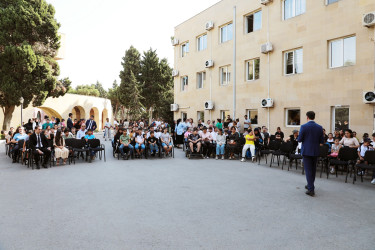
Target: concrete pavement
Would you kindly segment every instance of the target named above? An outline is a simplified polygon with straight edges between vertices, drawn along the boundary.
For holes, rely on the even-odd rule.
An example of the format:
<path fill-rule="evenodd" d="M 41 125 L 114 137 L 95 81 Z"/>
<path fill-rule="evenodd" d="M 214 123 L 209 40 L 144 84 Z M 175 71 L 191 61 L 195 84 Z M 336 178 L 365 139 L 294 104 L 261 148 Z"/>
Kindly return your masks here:
<path fill-rule="evenodd" d="M 316 198 L 304 195 L 305 178 L 300 171 L 287 171 L 262 165 L 225 160 L 187 160 L 181 150 L 176 150 L 176 159 L 134 160 L 125 161 L 113 159 L 109 143 L 107 143 L 107 162 L 96 160 L 91 164 L 78 161 L 75 165 L 54 167 L 50 169 L 32 170 L 18 164 L 12 164 L 10 159 L 6 157 L 2 147 L 0 154 L 0 249 L 192 249 L 375 249 L 375 187 L 367 183 L 344 183 L 343 178 L 317 179 Z"/>

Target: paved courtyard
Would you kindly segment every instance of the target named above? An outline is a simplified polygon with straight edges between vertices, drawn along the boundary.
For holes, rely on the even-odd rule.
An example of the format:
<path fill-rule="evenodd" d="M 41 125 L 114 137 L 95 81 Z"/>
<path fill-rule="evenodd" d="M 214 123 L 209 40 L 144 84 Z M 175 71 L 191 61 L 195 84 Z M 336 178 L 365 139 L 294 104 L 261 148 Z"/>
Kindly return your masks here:
<path fill-rule="evenodd" d="M 375 249 L 375 187 L 368 183 L 345 184 L 342 178 L 317 179 L 316 197 L 312 198 L 304 194 L 305 179 L 300 170 L 288 172 L 279 168 L 273 168 L 248 162 L 212 160 L 187 160 L 181 150 L 176 150 L 176 157 L 172 159 L 138 160 L 120 161 L 112 157 L 109 143 L 107 143 L 107 162 L 97 160 L 90 165 L 79 160 L 76 165 L 55 167 L 51 169 L 32 170 L 18 164 L 12 164 L 10 159 L 5 157 L 3 145 L 0 152 L 0 249 L 130 249 L 357 249 Z"/>

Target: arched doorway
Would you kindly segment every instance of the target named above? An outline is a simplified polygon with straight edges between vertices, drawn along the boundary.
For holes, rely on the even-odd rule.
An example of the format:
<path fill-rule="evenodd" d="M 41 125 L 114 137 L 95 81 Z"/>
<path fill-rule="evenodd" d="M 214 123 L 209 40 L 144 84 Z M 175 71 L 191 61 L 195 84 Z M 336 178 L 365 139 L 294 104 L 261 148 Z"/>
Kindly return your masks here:
<path fill-rule="evenodd" d="M 73 119 L 77 119 L 77 120 L 81 119 L 85 119 L 86 118 L 85 113 L 85 111 L 83 107 L 79 106 L 76 106 L 72 109 Z"/>
<path fill-rule="evenodd" d="M 93 114 L 94 118 L 94 121 L 96 121 L 98 128 L 99 129 L 103 128 L 99 126 L 101 126 L 101 122 L 100 118 L 102 117 L 99 116 L 99 112 L 98 108 L 94 107 L 92 109 L 91 107 L 90 114 L 90 118 Z"/>
<path fill-rule="evenodd" d="M 102 114 L 102 128 L 104 128 L 104 123 L 105 125 L 106 120 L 108 117 L 108 113 L 107 109 L 103 109 Z"/>
<path fill-rule="evenodd" d="M 61 121 L 62 117 L 56 110 L 55 110 L 51 108 L 47 107 L 37 107 L 41 110 L 47 115 L 48 115 L 50 119 L 52 116 L 56 118 L 59 118 Z M 38 116 L 39 115 L 41 115 L 39 110 Z"/>

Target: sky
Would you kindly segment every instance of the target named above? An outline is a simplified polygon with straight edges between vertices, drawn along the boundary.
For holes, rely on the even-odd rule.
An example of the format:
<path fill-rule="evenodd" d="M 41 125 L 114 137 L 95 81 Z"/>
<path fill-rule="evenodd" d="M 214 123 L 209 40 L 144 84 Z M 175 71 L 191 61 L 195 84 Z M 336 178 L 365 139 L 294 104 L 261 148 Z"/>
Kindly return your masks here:
<path fill-rule="evenodd" d="M 69 77 L 72 82 L 72 86 L 101 82 L 105 88 L 110 88 L 115 79 L 119 82 L 118 75 L 122 68 L 121 63 L 127 49 L 132 45 L 142 53 L 150 48 L 156 49 L 160 58 L 167 58 L 169 63 L 173 66 L 174 51 L 169 38 L 174 35 L 174 27 L 219 1 L 220 0 L 191 0 L 187 1 L 177 0 L 140 0 L 136 1 L 122 0 L 46 0 L 55 7 L 57 20 L 61 25 L 60 32 L 66 34 L 66 48 L 65 59 L 59 62 L 61 73 L 59 78 Z"/>

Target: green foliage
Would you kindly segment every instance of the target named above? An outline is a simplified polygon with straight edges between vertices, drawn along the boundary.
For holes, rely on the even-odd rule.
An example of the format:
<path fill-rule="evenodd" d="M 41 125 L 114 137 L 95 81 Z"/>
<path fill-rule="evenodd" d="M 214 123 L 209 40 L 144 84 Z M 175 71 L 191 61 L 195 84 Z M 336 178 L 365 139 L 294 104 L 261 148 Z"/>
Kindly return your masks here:
<path fill-rule="evenodd" d="M 137 119 L 141 118 L 142 114 L 145 110 L 143 105 L 141 101 L 144 99 L 141 95 L 141 91 L 139 89 L 139 82 L 137 81 L 135 76 L 131 70 L 130 75 L 130 79 L 129 84 L 125 85 L 128 87 L 124 90 L 126 90 L 127 96 L 128 101 L 129 99 L 128 109 L 128 113 L 133 119 Z"/>
<path fill-rule="evenodd" d="M 119 86 L 116 80 L 113 82 L 112 89 L 111 87 L 108 91 L 107 98 L 112 101 L 111 102 L 114 116 L 116 119 L 119 112 L 121 108 L 120 95 Z"/>
<path fill-rule="evenodd" d="M 95 88 L 95 84 L 91 84 L 93 85 L 79 85 L 74 89 L 69 90 L 69 93 L 82 95 L 91 96 L 99 97 L 100 95 L 100 94 L 99 90 Z"/>
<path fill-rule="evenodd" d="M 28 106 L 31 103 L 35 106 L 41 105 L 48 96 L 57 97 L 66 93 L 63 91 L 69 88 L 70 81 L 66 80 L 58 81 L 59 67 L 54 58 L 60 46 L 60 38 L 58 34 L 58 30 L 60 26 L 54 18 L 55 12 L 54 8 L 44 0 L 35 0 L 31 1 L 21 0 L 2 0 L 0 3 L 0 104 L 5 114 L 3 128 L 6 129 L 9 125 L 15 105 L 20 105 L 20 98 L 24 97 L 24 106 Z"/>
<path fill-rule="evenodd" d="M 107 91 L 104 89 L 102 84 L 98 81 L 97 81 L 95 85 L 95 87 L 99 92 L 99 96 L 103 98 L 106 98 L 107 96 Z"/>

